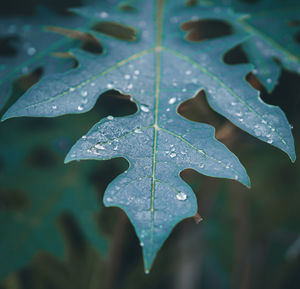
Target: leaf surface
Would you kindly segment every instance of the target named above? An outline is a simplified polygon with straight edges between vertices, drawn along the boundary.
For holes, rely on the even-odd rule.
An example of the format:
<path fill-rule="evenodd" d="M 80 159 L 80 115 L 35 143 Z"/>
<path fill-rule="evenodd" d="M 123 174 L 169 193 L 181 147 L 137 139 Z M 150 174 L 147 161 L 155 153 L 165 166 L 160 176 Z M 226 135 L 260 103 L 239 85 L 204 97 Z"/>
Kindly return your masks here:
<path fill-rule="evenodd" d="M 299 37 L 300 29 L 299 25 L 300 17 L 300 8 L 299 1 L 295 0 L 282 1 L 278 0 L 273 1 L 265 0 L 255 1 L 255 3 L 248 3 L 245 1 L 234 0 L 230 1 L 219 1 L 217 0 L 209 3 L 205 2 L 203 3 L 210 12 L 210 18 L 215 19 L 223 19 L 231 23 L 235 29 L 240 30 L 240 29 L 253 35 L 249 40 L 242 44 L 250 62 L 256 67 L 252 72 L 256 75 L 270 93 L 277 84 L 282 68 L 292 71 L 296 73 L 300 74 L 300 52 Z"/>
<path fill-rule="evenodd" d="M 32 72 L 36 69 L 43 68 L 43 75 L 66 71 L 74 65 L 73 61 L 69 59 L 54 57 L 54 53 L 67 51 L 73 47 L 79 46 L 77 42 L 72 38 L 62 37 L 56 34 L 45 31 L 45 26 L 54 25 L 59 25 L 71 28 L 76 28 L 81 26 L 87 21 L 80 17 L 73 15 L 68 17 L 56 14 L 44 8 L 40 7 L 32 17 L 19 17 L 13 16 L 1 17 L 0 22 L 0 44 L 7 47 L 6 53 L 0 53 L 0 109 L 5 105 L 11 93 L 12 84 L 15 79 Z"/>

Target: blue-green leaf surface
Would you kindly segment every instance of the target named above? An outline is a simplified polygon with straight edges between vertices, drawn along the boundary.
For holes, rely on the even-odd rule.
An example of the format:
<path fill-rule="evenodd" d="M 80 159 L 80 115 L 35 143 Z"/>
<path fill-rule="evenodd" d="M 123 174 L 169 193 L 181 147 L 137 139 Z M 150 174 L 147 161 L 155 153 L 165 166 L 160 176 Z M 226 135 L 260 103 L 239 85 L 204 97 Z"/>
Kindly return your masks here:
<path fill-rule="evenodd" d="M 93 32 L 101 41 L 105 49 L 105 53 L 101 57 L 77 50 L 71 51 L 79 63 L 79 67 L 66 73 L 47 76 L 27 92 L 8 110 L 3 119 L 21 116 L 40 116 L 53 117 L 65 114 L 86 112 L 93 107 L 99 95 L 109 89 L 115 89 L 130 95 L 138 107 L 138 113 L 127 117 L 103 119 L 75 144 L 67 156 L 66 161 L 89 159 L 108 159 L 121 156 L 127 159 L 130 165 L 128 171 L 121 175 L 110 184 L 106 192 L 104 201 L 107 206 L 117 206 L 125 210 L 132 222 L 142 245 L 146 270 L 149 270 L 157 252 L 176 224 L 184 218 L 193 216 L 197 210 L 196 199 L 190 187 L 179 177 L 179 173 L 186 168 L 192 168 L 205 175 L 233 179 L 249 186 L 249 180 L 245 170 L 236 157 L 222 144 L 214 138 L 214 129 L 209 125 L 191 122 L 178 115 L 176 110 L 179 104 L 192 97 L 200 90 L 204 89 L 209 103 L 213 109 L 250 134 L 285 151 L 293 161 L 295 157 L 293 139 L 289 124 L 284 114 L 279 108 L 265 104 L 259 97 L 259 93 L 246 82 L 245 77 L 254 67 L 250 65 L 242 65 L 230 66 L 223 63 L 222 58 L 223 54 L 233 47 L 249 39 L 249 35 L 241 29 L 231 36 L 200 43 L 191 43 L 184 39 L 185 33 L 178 28 L 180 23 L 197 19 L 199 13 L 211 15 L 211 11 L 185 7 L 181 1 L 140 1 L 136 3 L 137 12 L 131 13 L 119 12 L 115 6 L 94 6 L 75 10 L 82 15 L 95 21 L 114 21 L 131 26 L 138 30 L 137 41 L 126 42 Z M 232 13 L 231 17 L 240 18 Z"/>
<path fill-rule="evenodd" d="M 78 45 L 74 39 L 60 36 L 56 34 L 45 31 L 44 27 L 51 25 L 59 25 L 70 28 L 75 28 L 83 25 L 87 21 L 76 15 L 73 15 L 68 17 L 59 15 L 49 11 L 45 8 L 40 7 L 33 17 L 15 17 L 9 16 L 5 17 L 1 16 L 0 23 L 0 37 L 7 40 L 9 45 L 15 50 L 15 55 L 0 55 L 0 109 L 4 106 L 8 99 L 11 92 L 11 85 L 14 80 L 33 71 L 38 68 L 43 68 L 43 75 L 65 71 L 69 69 L 73 66 L 73 61 L 54 57 L 52 54 L 56 52 L 62 52 L 67 51 L 71 48 Z"/>
<path fill-rule="evenodd" d="M 300 43 L 296 41 L 297 34 L 299 40 L 300 26 L 299 28 L 300 14 L 300 2 L 297 0 L 282 1 L 278 0 L 260 0 L 253 3 L 237 0 L 226 1 L 222 0 L 215 0 L 208 3 L 200 1 L 210 12 L 210 18 L 220 19 L 224 19 L 233 25 L 237 29 L 241 29 L 254 36 L 244 43 L 243 46 L 247 54 L 249 61 L 255 65 L 253 72 L 270 93 L 278 82 L 282 67 L 286 69 L 300 74 Z M 236 17 L 239 15 L 244 15 L 238 19 Z"/>

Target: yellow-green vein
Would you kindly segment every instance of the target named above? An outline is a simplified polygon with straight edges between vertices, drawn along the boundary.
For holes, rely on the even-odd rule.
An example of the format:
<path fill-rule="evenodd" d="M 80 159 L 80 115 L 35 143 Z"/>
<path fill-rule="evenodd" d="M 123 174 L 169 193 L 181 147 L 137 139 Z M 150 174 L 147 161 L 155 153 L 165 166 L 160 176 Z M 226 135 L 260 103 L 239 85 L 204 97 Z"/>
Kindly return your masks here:
<path fill-rule="evenodd" d="M 154 132 L 153 149 L 152 172 L 151 200 L 150 208 L 151 214 L 151 223 L 150 242 L 151 246 L 150 251 L 150 256 L 152 256 L 153 252 L 154 224 L 154 210 L 155 188 L 156 161 L 157 146 L 158 124 L 158 116 L 159 100 L 160 88 L 161 66 L 161 52 L 162 38 L 163 28 L 164 0 L 157 0 L 156 7 L 157 11 L 156 12 L 156 43 L 155 47 L 156 61 L 156 65 L 155 94 L 155 111 Z M 150 269 L 146 268 L 146 271 Z"/>
<path fill-rule="evenodd" d="M 89 83 L 113 70 L 118 68 L 126 64 L 131 61 L 150 53 L 154 50 L 153 46 L 152 48 L 145 50 L 139 52 L 132 55 L 127 58 L 120 61 L 114 65 L 95 75 L 76 85 L 61 93 L 47 99 L 43 101 L 29 105 L 25 108 L 29 108 L 34 107 L 43 103 L 51 102 L 55 99 L 68 94 L 75 91 L 76 90 L 81 88 Z"/>

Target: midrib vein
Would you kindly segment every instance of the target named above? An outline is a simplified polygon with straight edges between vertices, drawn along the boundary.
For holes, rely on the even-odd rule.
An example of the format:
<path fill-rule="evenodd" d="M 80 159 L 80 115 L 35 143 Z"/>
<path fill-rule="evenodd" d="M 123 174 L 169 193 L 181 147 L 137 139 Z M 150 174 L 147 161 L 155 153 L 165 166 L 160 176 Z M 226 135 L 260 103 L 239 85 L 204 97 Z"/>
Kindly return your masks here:
<path fill-rule="evenodd" d="M 151 215 L 151 221 L 150 244 L 151 244 L 150 251 L 150 256 L 152 255 L 153 251 L 154 215 L 154 210 L 155 188 L 155 184 L 156 180 L 155 176 L 156 172 L 156 160 L 157 146 L 158 124 L 158 117 L 159 101 L 160 87 L 161 65 L 161 55 L 162 35 L 163 31 L 162 27 L 163 23 L 163 12 L 164 4 L 165 0 L 157 0 L 156 5 L 156 39 L 155 52 L 156 58 L 155 60 L 156 64 L 155 69 L 156 74 L 155 85 L 155 107 L 154 132 L 153 150 L 152 171 L 152 175 L 151 198 L 151 203 L 150 207 Z"/>

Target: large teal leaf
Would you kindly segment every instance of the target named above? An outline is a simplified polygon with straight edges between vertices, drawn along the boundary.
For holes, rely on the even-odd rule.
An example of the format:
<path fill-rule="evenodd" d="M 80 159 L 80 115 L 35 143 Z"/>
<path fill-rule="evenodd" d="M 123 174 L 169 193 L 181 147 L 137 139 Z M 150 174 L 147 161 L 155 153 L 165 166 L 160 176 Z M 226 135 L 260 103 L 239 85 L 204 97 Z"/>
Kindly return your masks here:
<path fill-rule="evenodd" d="M 107 5 L 88 7 L 75 10 L 83 16 L 98 22 L 115 21 L 138 29 L 137 40 L 132 29 L 132 42 L 126 42 L 93 32 L 101 41 L 105 50 L 104 55 L 98 56 L 77 50 L 71 50 L 79 63 L 79 67 L 66 73 L 47 76 L 27 92 L 8 110 L 3 119 L 21 116 L 40 116 L 53 117 L 65 114 L 86 112 L 93 107 L 100 93 L 110 89 L 115 89 L 130 95 L 138 107 L 138 112 L 132 116 L 120 118 L 109 117 L 101 121 L 76 143 L 67 156 L 66 161 L 86 159 L 108 159 L 121 156 L 127 159 L 131 167 L 111 183 L 106 192 L 104 201 L 107 206 L 117 206 L 124 209 L 132 221 L 142 245 L 146 272 L 150 268 L 157 252 L 176 224 L 184 218 L 193 216 L 197 210 L 196 200 L 192 191 L 178 175 L 184 168 L 192 168 L 206 175 L 238 180 L 249 187 L 249 180 L 245 170 L 236 157 L 222 144 L 215 139 L 213 128 L 208 125 L 190 122 L 178 115 L 176 110 L 179 104 L 192 97 L 200 90 L 205 90 L 208 101 L 213 109 L 250 134 L 285 151 L 293 161 L 295 157 L 293 139 L 290 127 L 284 114 L 279 108 L 265 104 L 259 97 L 259 93 L 246 82 L 245 76 L 254 68 L 250 65 L 242 65 L 230 66 L 223 63 L 222 57 L 225 52 L 248 39 L 249 34 L 240 29 L 234 35 L 200 43 L 192 43 L 184 40 L 184 34 L 179 27 L 180 23 L 197 19 L 197 11 L 212 16 L 211 10 L 196 10 L 184 6 L 181 1 L 141 1 L 136 4 L 136 12 L 121 13 L 116 7 Z M 92 24 L 91 31 L 96 30 L 97 25 Z M 231 14 L 238 21 L 240 15 Z"/>

